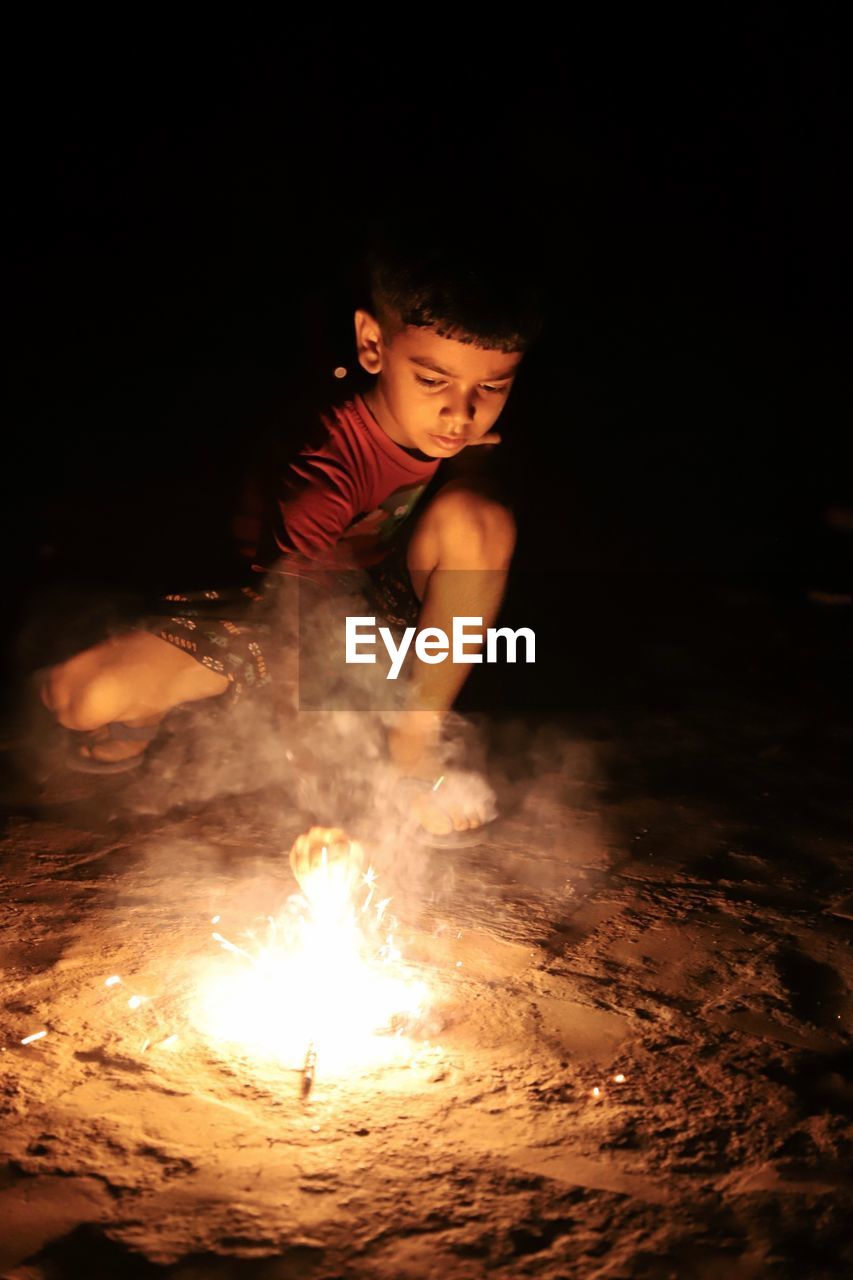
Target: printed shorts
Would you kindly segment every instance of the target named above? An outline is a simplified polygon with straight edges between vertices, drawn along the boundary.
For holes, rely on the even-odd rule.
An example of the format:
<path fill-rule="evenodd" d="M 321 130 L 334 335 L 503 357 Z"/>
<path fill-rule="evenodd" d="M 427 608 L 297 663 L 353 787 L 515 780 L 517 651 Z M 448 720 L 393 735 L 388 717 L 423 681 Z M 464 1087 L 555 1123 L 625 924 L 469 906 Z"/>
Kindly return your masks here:
<path fill-rule="evenodd" d="M 275 593 L 263 578 L 256 585 L 168 594 L 161 598 L 162 611 L 136 618 L 133 628 L 145 630 L 183 650 L 211 671 L 224 675 L 229 681 L 228 693 L 234 700 L 249 692 L 260 692 L 275 682 L 277 667 L 276 654 L 282 643 L 282 626 L 276 618 Z M 406 565 L 406 539 L 397 539 L 383 561 L 358 575 L 359 590 L 381 625 L 399 628 L 416 625 L 420 607 Z M 341 574 L 341 587 L 352 589 L 353 574 Z"/>

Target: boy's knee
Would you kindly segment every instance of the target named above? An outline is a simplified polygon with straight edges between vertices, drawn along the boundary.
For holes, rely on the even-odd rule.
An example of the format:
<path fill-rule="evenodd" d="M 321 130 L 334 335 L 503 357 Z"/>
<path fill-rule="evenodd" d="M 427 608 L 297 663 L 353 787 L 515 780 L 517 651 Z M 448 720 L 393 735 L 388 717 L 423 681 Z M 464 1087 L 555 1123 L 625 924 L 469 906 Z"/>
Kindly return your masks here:
<path fill-rule="evenodd" d="M 471 567 L 497 569 L 507 567 L 512 557 L 516 540 L 516 525 L 512 513 L 496 499 L 476 490 L 459 487 L 438 495 L 435 501 L 437 521 L 443 546 L 454 559 L 461 557 L 471 558 Z"/>
<path fill-rule="evenodd" d="M 70 662 L 51 669 L 41 689 L 42 700 L 63 727 L 79 731 L 86 731 L 99 728 L 115 719 L 121 708 L 123 700 L 121 681 L 114 675 L 102 672 L 83 678 L 72 669 Z"/>
<path fill-rule="evenodd" d="M 45 673 L 40 683 L 38 691 L 42 702 L 49 711 L 56 715 L 64 708 L 67 700 L 67 692 L 63 676 L 63 666 L 58 666 L 52 668 Z"/>

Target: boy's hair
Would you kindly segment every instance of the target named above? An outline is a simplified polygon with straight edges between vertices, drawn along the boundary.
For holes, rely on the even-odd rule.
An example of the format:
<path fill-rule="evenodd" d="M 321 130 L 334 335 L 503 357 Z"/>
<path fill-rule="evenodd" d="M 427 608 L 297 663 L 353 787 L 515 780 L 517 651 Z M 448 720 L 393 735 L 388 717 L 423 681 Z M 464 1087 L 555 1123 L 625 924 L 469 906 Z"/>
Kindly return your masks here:
<path fill-rule="evenodd" d="M 526 351 L 539 336 L 544 324 L 545 294 L 542 266 L 535 261 L 536 238 L 526 239 L 522 224 L 496 225 L 493 212 L 487 220 L 468 212 L 463 218 L 445 209 L 432 215 L 422 210 L 380 215 L 368 223 L 365 261 L 370 302 L 387 344 L 404 326 L 433 327 L 439 334 L 476 347 L 510 352 Z"/>

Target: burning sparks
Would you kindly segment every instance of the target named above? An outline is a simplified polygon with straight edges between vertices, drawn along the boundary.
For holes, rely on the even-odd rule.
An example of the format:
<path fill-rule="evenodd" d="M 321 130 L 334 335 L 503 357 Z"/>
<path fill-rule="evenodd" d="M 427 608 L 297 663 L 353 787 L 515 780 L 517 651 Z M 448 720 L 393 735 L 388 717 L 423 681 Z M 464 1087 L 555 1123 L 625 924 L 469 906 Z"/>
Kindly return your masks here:
<path fill-rule="evenodd" d="M 626 1082 L 627 1078 L 625 1074 L 620 1072 L 611 1077 L 613 1083 L 618 1084 L 622 1084 Z M 599 1086 L 594 1086 L 591 1090 L 591 1096 L 597 1099 L 602 1098 L 604 1090 Z"/>
<path fill-rule="evenodd" d="M 400 954 L 394 939 L 395 920 L 388 913 L 390 897 L 374 902 L 376 874 L 372 867 L 354 877 L 352 865 L 331 855 L 325 843 L 300 879 L 304 896 L 292 895 L 280 917 L 267 916 L 259 931 L 246 930 L 239 946 L 217 931 L 211 935 L 222 950 L 241 963 L 210 975 L 202 984 L 196 1020 L 199 1030 L 217 1040 L 301 1071 L 303 1097 L 312 1089 L 318 1067 L 327 1075 L 412 1056 L 403 1034 L 406 1023 L 421 1012 L 426 989 L 399 971 Z"/>
<path fill-rule="evenodd" d="M 251 955 L 248 951 L 235 945 L 225 938 L 218 932 L 214 932 L 211 936 L 216 941 L 217 941 L 224 950 L 229 951 L 246 959 L 253 964 L 255 963 L 255 957 Z"/>
<path fill-rule="evenodd" d="M 46 1030 L 41 1030 L 24 1038 L 19 1042 L 23 1045 L 27 1045 L 43 1038 L 48 1034 Z"/>
<path fill-rule="evenodd" d="M 300 1074 L 303 1100 L 312 1090 L 319 1070 L 325 1078 L 391 1064 L 410 1066 L 442 1052 L 412 1041 L 404 1034 L 423 1013 L 427 988 L 402 967 L 390 897 L 378 898 L 376 871 L 365 863 L 362 848 L 338 828 L 313 828 L 295 842 L 290 861 L 302 892 L 289 896 L 280 914 L 259 916 L 234 939 L 214 928 L 209 935 L 220 951 L 195 977 L 187 1014 L 196 1031 L 219 1044 L 221 1053 L 265 1061 Z M 179 1012 L 174 1000 L 134 993 L 121 1001 L 132 1013 L 151 1006 L 133 1020 L 137 1053 L 192 1047 L 192 1038 L 171 1031 Z M 103 981 L 107 989 L 122 985 L 122 977 L 116 973 Z M 48 1034 L 41 1030 L 21 1042 L 26 1045 Z M 216 927 L 223 919 L 218 912 L 207 919 Z"/>

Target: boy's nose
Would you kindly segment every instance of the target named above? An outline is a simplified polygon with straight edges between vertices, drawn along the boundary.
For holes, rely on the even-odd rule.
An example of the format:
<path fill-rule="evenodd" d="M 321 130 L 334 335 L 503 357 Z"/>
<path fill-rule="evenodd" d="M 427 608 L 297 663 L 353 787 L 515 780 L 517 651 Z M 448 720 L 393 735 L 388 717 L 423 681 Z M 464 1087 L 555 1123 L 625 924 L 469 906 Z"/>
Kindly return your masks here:
<path fill-rule="evenodd" d="M 447 407 L 446 411 L 443 411 L 444 423 L 448 428 L 446 434 L 451 435 L 462 435 L 473 423 L 473 414 L 471 404 L 460 400 Z"/>

